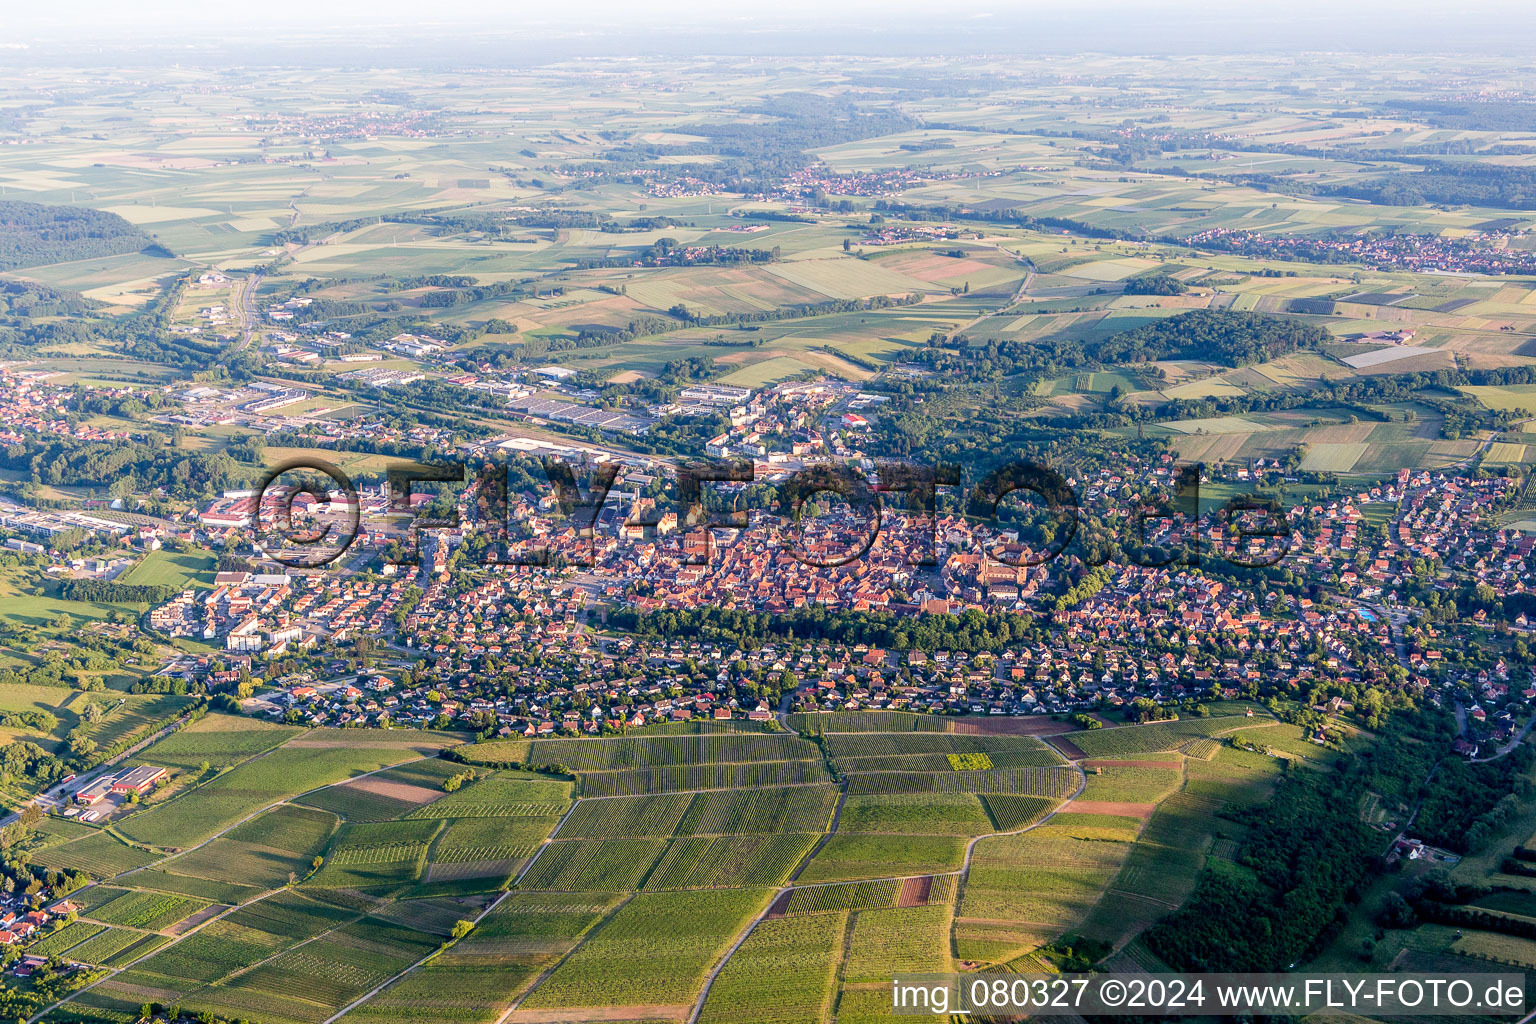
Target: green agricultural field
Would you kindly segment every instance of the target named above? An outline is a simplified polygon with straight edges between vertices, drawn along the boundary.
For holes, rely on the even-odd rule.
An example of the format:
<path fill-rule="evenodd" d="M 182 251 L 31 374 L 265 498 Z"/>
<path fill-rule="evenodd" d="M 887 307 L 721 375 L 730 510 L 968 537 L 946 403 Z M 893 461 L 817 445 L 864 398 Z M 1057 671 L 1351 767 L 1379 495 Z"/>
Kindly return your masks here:
<path fill-rule="evenodd" d="M 702 892 L 642 893 L 627 903 L 526 998 L 522 1005 L 528 1008 L 635 1006 L 683 1006 L 694 1002 L 707 972 L 749 921 L 767 905 L 771 892 L 760 888 Z"/>
<path fill-rule="evenodd" d="M 839 833 L 891 833 L 957 835 L 979 835 L 993 831 L 992 823 L 979 797 L 970 793 L 925 793 L 919 794 L 850 795 L 845 802 L 839 826 Z"/>
<path fill-rule="evenodd" d="M 760 922 L 730 960 L 711 988 L 699 1020 L 708 1024 L 766 1024 L 824 1019 L 830 1009 L 839 962 L 842 957 L 847 918 L 844 912 L 830 918 L 787 918 Z"/>
<path fill-rule="evenodd" d="M 485 776 L 429 803 L 410 811 L 407 817 L 414 819 L 435 819 L 455 817 L 501 817 L 541 816 L 564 813 L 572 788 L 569 782 L 528 773 L 512 772 L 497 772 Z"/>
<path fill-rule="evenodd" d="M 81 870 L 100 878 L 108 878 L 129 870 L 149 864 L 158 859 L 156 854 L 127 844 L 110 834 L 103 832 L 94 832 L 89 835 L 45 850 L 31 859 L 35 863 L 44 868 Z"/>
<path fill-rule="evenodd" d="M 105 964 L 117 954 L 146 938 L 141 933 L 122 929 L 103 929 L 82 943 L 69 948 L 69 959 L 92 964 Z"/>
<path fill-rule="evenodd" d="M 213 573 L 217 559 L 212 552 L 197 550 L 173 551 L 164 548 L 148 553 L 118 581 L 135 585 L 164 585 L 179 587 L 211 585 Z"/>
<path fill-rule="evenodd" d="M 901 712 L 873 711 L 842 711 L 826 713 L 798 713 L 788 716 L 789 726 L 797 731 L 813 730 L 819 734 L 852 733 L 949 732 L 953 724 L 938 716 Z"/>
<path fill-rule="evenodd" d="M 1215 816 L 1221 805 L 1211 799 L 1180 791 L 1162 801 L 1147 822 L 1141 838 L 1145 841 L 1171 847 L 1201 851 L 1206 848 L 1218 826 L 1233 827 L 1223 820 L 1219 821 Z"/>
<path fill-rule="evenodd" d="M 644 889 L 709 888 L 782 884 L 820 838 L 818 834 L 791 834 L 769 836 L 741 836 L 699 837 L 674 840 L 644 882 Z"/>
<path fill-rule="evenodd" d="M 1134 766 L 1121 766 L 1085 767 L 1086 781 L 1081 798 L 1086 801 L 1103 801 L 1137 803 L 1155 803 L 1172 793 L 1183 782 L 1183 771 L 1177 764 L 1166 767 Z"/>
<path fill-rule="evenodd" d="M 568 951 L 583 934 L 622 902 L 623 896 L 591 894 L 528 893 L 518 892 L 510 895 L 479 923 L 470 937 L 454 950 L 460 956 L 482 958 L 489 963 L 520 958 L 553 960 Z"/>
<path fill-rule="evenodd" d="M 516 860 L 532 856 L 560 819 L 556 816 L 543 817 L 497 818 L 469 818 L 452 820 L 433 846 L 432 858 L 434 865 L 486 861 Z"/>
<path fill-rule="evenodd" d="M 886 879 L 878 881 L 809 885 L 795 888 L 783 911 L 788 915 L 838 913 L 851 910 L 880 909 L 896 906 L 905 883 L 905 879 Z"/>
<path fill-rule="evenodd" d="M 834 834 L 806 867 L 799 880 L 805 882 L 837 881 L 864 878 L 888 878 L 957 870 L 963 862 L 966 840 L 961 836 Z"/>
<path fill-rule="evenodd" d="M 1190 761 L 1186 766 L 1187 781 L 1184 790 L 1192 796 L 1209 798 L 1237 806 L 1251 806 L 1266 801 L 1284 764 L 1284 759 L 1260 755 L 1240 756 L 1246 752 L 1224 747 L 1211 762 Z"/>
<path fill-rule="evenodd" d="M 809 760 L 674 766 L 622 771 L 585 772 L 581 777 L 582 797 L 597 797 L 692 791 L 753 788 L 773 788 L 830 782 L 831 778 L 823 760 Z"/>
<path fill-rule="evenodd" d="M 1153 724 L 1099 729 L 1071 734 L 1070 741 L 1090 756 L 1104 757 L 1174 751 L 1191 740 L 1245 728 L 1251 729 L 1274 723 L 1273 719 L 1266 718 L 1246 723 L 1232 720 L 1232 716 L 1214 717 L 1207 718 L 1191 718 Z"/>
<path fill-rule="evenodd" d="M 156 891 L 182 894 L 221 903 L 234 904 L 260 896 L 265 891 L 261 887 L 247 884 L 201 878 L 155 868 L 147 868 L 135 872 L 131 877 L 135 886 Z"/>
<path fill-rule="evenodd" d="M 351 821 L 382 821 L 404 817 L 422 806 L 445 796 L 441 780 L 465 769 L 451 761 L 417 761 L 370 775 L 366 778 L 305 795 L 297 801 L 308 808 L 324 809 Z"/>
<path fill-rule="evenodd" d="M 108 903 L 90 910 L 89 916 L 96 921 L 148 931 L 162 930 L 208 907 L 207 902 L 174 895 L 134 891 L 127 893 Z"/>
<path fill-rule="evenodd" d="M 1536 385 L 1508 385 L 1504 386 L 1468 386 L 1457 389 L 1474 398 L 1489 409 L 1510 412 L 1524 412 L 1528 415 L 1536 414 Z"/>
<path fill-rule="evenodd" d="M 990 961 L 1008 960 L 1066 930 L 1083 919 L 1128 856 L 1136 834 L 1134 828 L 1083 827 L 1064 814 L 1030 831 L 1016 835 L 985 838 L 978 842 L 956 920 L 957 954 L 963 959 Z"/>
<path fill-rule="evenodd" d="M 944 770 L 932 772 L 898 771 L 858 773 L 848 776 L 849 795 L 951 793 L 989 794 L 994 793 L 1029 795 L 1064 798 L 1076 790 L 1081 778 L 1076 770 L 1065 766 L 1006 768 L 957 772 L 948 767 Z"/>
<path fill-rule="evenodd" d="M 561 828 L 560 839 L 615 837 L 665 837 L 673 835 L 696 797 L 686 794 L 666 795 L 585 800 L 579 803 Z"/>
<path fill-rule="evenodd" d="M 407 974 L 347 1016 L 352 1021 L 411 1022 L 427 1018 L 492 1024 L 547 968 L 552 967 L 587 931 L 612 909 L 612 903 L 594 902 L 590 897 L 549 894 L 516 894 L 505 900 L 477 924 L 473 933 L 419 971 Z"/>
<path fill-rule="evenodd" d="M 414 1022 L 424 1019 L 457 1021 L 466 1024 L 494 1024 L 508 1008 L 516 993 L 538 974 L 538 968 L 532 964 L 483 966 L 457 958 L 442 957 L 427 964 L 421 969 L 403 976 L 343 1018 L 353 1024 L 364 1022 Z"/>
<path fill-rule="evenodd" d="M 333 842 L 322 867 L 308 883 L 318 886 L 342 888 L 360 888 L 394 885 L 414 881 L 421 876 L 431 844 L 443 827 L 442 820 L 428 819 L 419 821 L 348 824 L 343 826 Z"/>
<path fill-rule="evenodd" d="M 638 888 L 651 868 L 666 850 L 667 843 L 658 839 L 612 839 L 608 840 L 578 840 L 554 842 L 547 845 L 521 879 L 520 888 L 532 890 L 622 891 Z"/>
<path fill-rule="evenodd" d="M 952 909 L 946 905 L 859 911 L 857 915 L 842 976 L 845 982 L 885 981 L 892 972 L 945 972 L 951 968 L 949 937 Z"/>
<path fill-rule="evenodd" d="M 105 931 L 106 927 L 100 924 L 83 921 L 76 921 L 49 933 L 43 938 L 32 943 L 28 948 L 29 953 L 44 957 L 55 956 L 67 956 L 74 958 L 68 951 Z"/>
<path fill-rule="evenodd" d="M 215 769 L 226 768 L 268 750 L 301 733 L 300 729 L 237 716 L 211 713 L 141 752 L 143 762 L 181 769 L 195 769 L 205 762 Z"/>
<path fill-rule="evenodd" d="M 312 859 L 324 849 L 336 825 L 336 819 L 327 813 L 288 806 L 264 814 L 193 850 L 166 862 L 168 868 L 179 875 L 196 877 L 218 882 L 274 888 L 308 872 Z"/>
<path fill-rule="evenodd" d="M 421 756 L 423 751 L 436 750 L 436 741 L 424 738 L 418 748 L 350 745 L 342 738 L 322 746 L 291 742 L 260 757 L 244 762 L 170 801 L 130 816 L 117 827 L 121 833 L 136 841 L 163 847 L 183 847 L 195 844 L 252 813 L 277 801 L 398 762 Z"/>
<path fill-rule="evenodd" d="M 1253 734 L 1253 740 L 1274 755 L 1286 757 L 1302 763 L 1331 763 L 1341 756 L 1340 746 L 1346 751 L 1354 748 L 1351 738 L 1356 734 L 1350 729 L 1343 730 L 1342 737 L 1332 746 L 1326 746 L 1313 740 L 1311 733 L 1295 725 L 1282 724 Z"/>
<path fill-rule="evenodd" d="M 836 786 L 821 785 L 697 793 L 677 827 L 677 835 L 771 834 L 824 831 L 828 826 L 839 795 Z"/>
<path fill-rule="evenodd" d="M 1005 832 L 1018 830 L 1042 818 L 1056 806 L 1056 802 L 1050 798 L 1001 794 L 989 794 L 979 798 L 992 821 L 993 831 Z"/>
<path fill-rule="evenodd" d="M 539 740 L 528 742 L 521 757 L 512 757 L 532 765 L 565 764 L 577 772 L 599 771 L 684 765 L 710 765 L 748 762 L 804 760 L 817 757 L 816 748 L 806 740 L 783 734 L 702 734 L 693 736 L 645 736 L 603 740 Z M 517 748 L 512 746 L 503 751 L 500 744 L 482 748 L 486 757 L 513 753 Z"/>
<path fill-rule="evenodd" d="M 1133 847 L 1120 873 L 1111 884 L 1112 889 L 1145 897 L 1172 907 L 1178 906 L 1193 892 L 1198 874 L 1204 862 L 1204 858 L 1199 850 L 1171 847 L 1139 842 Z"/>
<path fill-rule="evenodd" d="M 1047 765 L 1060 763 L 1060 757 L 1039 739 L 1025 736 L 975 736 L 922 732 L 918 733 L 829 733 L 826 737 L 827 746 L 835 762 L 849 771 L 868 770 L 867 763 L 875 759 L 922 755 L 934 753 L 946 756 L 985 753 L 995 763 L 1010 757 L 1021 759 L 1004 765 L 1010 767 L 1031 764 Z"/>
<path fill-rule="evenodd" d="M 260 815 L 233 828 L 222 837 L 230 840 L 250 843 L 300 856 L 311 856 L 324 846 L 336 828 L 336 817 L 330 813 L 286 805 Z"/>

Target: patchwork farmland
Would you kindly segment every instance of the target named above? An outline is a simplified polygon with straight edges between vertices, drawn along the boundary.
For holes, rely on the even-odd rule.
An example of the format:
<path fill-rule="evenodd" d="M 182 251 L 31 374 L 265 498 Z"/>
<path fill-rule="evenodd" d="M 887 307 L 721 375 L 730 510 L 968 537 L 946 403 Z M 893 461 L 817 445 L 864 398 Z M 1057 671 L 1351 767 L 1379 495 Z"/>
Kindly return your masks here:
<path fill-rule="evenodd" d="M 1219 732 L 1272 729 L 1283 747 L 1296 742 L 1271 720 L 1232 716 L 1072 733 L 1095 751 L 1078 762 L 1035 736 L 962 734 L 925 715 L 814 715 L 814 741 L 791 731 L 461 745 L 447 737 L 334 732 L 320 749 L 303 729 L 244 732 L 217 714 L 161 742 L 177 791 L 108 830 L 84 827 L 44 850 L 51 863 L 86 871 L 97 879 L 72 897 L 79 916 L 39 948 L 103 973 L 51 1012 L 49 1019 L 120 1020 L 148 997 L 215 1014 L 288 1024 L 319 1024 L 338 1013 L 357 1022 L 407 1022 L 429 1013 L 482 1023 L 560 1020 L 782 1020 L 785 1005 L 821 1020 L 865 1012 L 869 984 L 896 970 L 944 970 L 952 963 L 1017 967 L 1063 934 L 1083 934 L 1117 949 L 1186 898 L 1226 827 L 1213 815 L 1226 797 L 1242 800 L 1278 772 L 1220 756 Z M 592 794 L 592 778 L 696 768 L 732 771 L 756 784 L 653 788 L 632 795 Z M 814 777 L 786 782 L 763 769 L 792 762 L 820 766 Z M 1178 749 L 1217 742 L 1218 757 L 1199 762 Z M 568 773 L 491 766 L 561 762 Z M 246 782 L 227 808 L 209 796 L 230 791 L 233 779 Z M 324 983 L 292 984 L 319 971 Z"/>

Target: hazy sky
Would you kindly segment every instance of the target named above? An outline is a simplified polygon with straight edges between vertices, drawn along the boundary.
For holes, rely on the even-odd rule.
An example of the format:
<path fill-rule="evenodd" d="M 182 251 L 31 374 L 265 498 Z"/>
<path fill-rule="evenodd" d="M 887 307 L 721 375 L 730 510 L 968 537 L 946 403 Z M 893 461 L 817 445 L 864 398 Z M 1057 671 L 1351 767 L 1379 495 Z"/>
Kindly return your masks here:
<path fill-rule="evenodd" d="M 1528 0 L 1485 0 L 1473 6 L 1406 0 L 1291 0 L 1279 5 L 1229 5 L 1161 0 L 1019 0 L 928 0 L 775 0 L 771 3 L 701 3 L 678 0 L 597 0 L 425 3 L 420 0 L 257 0 L 253 4 L 195 0 L 70 0 L 55 4 L 0 0 L 0 47 L 58 50 L 70 46 L 136 46 L 152 40 L 161 48 L 203 49 L 243 44 L 257 50 L 278 46 L 384 45 L 407 51 L 455 39 L 481 50 L 494 38 L 520 54 L 531 41 L 559 39 L 569 55 L 690 51 L 694 48 L 750 53 L 757 44 L 784 53 L 1055 52 L 1081 50 L 1168 52 L 1351 50 L 1530 53 L 1536 46 L 1536 4 Z"/>

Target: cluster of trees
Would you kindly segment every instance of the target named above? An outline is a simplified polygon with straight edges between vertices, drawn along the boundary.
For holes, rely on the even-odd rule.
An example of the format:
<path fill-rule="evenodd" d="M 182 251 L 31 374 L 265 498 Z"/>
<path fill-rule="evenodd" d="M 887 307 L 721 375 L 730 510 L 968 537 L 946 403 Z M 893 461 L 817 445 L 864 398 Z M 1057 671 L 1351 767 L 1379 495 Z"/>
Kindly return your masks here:
<path fill-rule="evenodd" d="M 446 792 L 454 792 L 461 788 L 466 782 L 473 782 L 476 778 L 476 772 L 472 770 L 467 770 L 462 772 L 458 772 L 442 780 L 442 789 Z"/>
<path fill-rule="evenodd" d="M 0 317 L 32 318 L 88 314 L 96 305 L 76 292 L 58 290 L 34 282 L 7 280 L 0 280 Z"/>
<path fill-rule="evenodd" d="M 26 709 L 24 710 L 13 710 L 0 713 L 0 728 L 15 729 L 24 729 L 46 733 L 50 732 L 59 725 L 56 716 L 43 709 Z"/>
<path fill-rule="evenodd" d="M 1507 915 L 1469 906 L 1456 906 L 1429 900 L 1422 900 L 1414 906 L 1417 919 L 1459 928 L 1464 928 L 1510 935 L 1527 939 L 1536 939 L 1536 921 L 1526 918 Z"/>
<path fill-rule="evenodd" d="M 1189 902 L 1144 933 L 1151 949 L 1178 970 L 1278 973 L 1336 935 L 1378 868 L 1380 839 L 1358 818 L 1358 771 L 1291 773 L 1283 777 L 1270 803 L 1232 815 L 1249 826 L 1236 860 L 1249 871 L 1205 871 Z"/>
<path fill-rule="evenodd" d="M 766 115 L 770 120 L 749 117 L 681 126 L 677 132 L 704 137 L 708 142 L 668 148 L 669 153 L 696 151 L 730 157 L 728 169 L 703 164 L 689 173 L 708 175 L 711 181 L 727 175 L 747 191 L 761 191 L 760 182 L 742 180 L 778 177 L 804 167 L 806 150 L 892 134 L 910 129 L 917 123 L 886 103 L 865 110 L 843 95 L 833 97 L 800 91 L 767 97 L 761 103 L 743 110 L 744 115 Z"/>
<path fill-rule="evenodd" d="M 743 193 L 766 192 L 788 174 L 806 167 L 805 150 L 908 130 L 917 123 L 885 104 L 866 109 L 847 96 L 827 97 L 809 93 L 789 93 L 767 98 L 742 110 L 740 119 L 680 125 L 676 131 L 700 137 L 699 141 L 671 144 L 633 140 L 605 151 L 601 159 L 564 168 L 561 173 L 582 175 L 561 186 L 537 178 L 519 179 L 535 186 L 586 190 L 608 181 L 637 185 L 655 184 L 655 172 L 707 181 L 726 191 Z M 708 162 L 686 162 L 689 156 L 710 157 Z M 834 205 L 851 207 L 849 200 L 839 200 Z M 669 163 L 657 166 L 663 156 Z"/>
<path fill-rule="evenodd" d="M 577 259 L 573 264 L 577 269 L 618 268 L 633 266 L 637 260 L 644 267 L 680 266 L 732 265 L 746 263 L 766 263 L 776 260 L 781 253 L 777 245 L 771 250 L 743 247 L 712 246 L 700 248 L 681 248 L 675 239 L 662 237 L 636 254 L 614 257 Z"/>
<path fill-rule="evenodd" d="M 442 308 L 464 303 L 469 303 L 494 298 L 520 297 L 530 293 L 523 284 L 506 281 L 476 285 L 471 281 L 470 285 L 458 286 L 430 292 L 422 297 L 420 305 L 425 308 Z"/>
<path fill-rule="evenodd" d="M 821 316 L 838 313 L 861 312 L 918 304 L 923 296 L 915 294 L 895 297 L 877 296 L 863 300 L 855 299 L 831 300 L 772 309 L 707 315 L 690 312 L 684 307 L 673 307 L 679 311 L 678 318 L 694 326 L 721 326 L 756 323 Z"/>
<path fill-rule="evenodd" d="M 86 208 L 47 205 L 18 201 L 0 200 L 0 270 L 4 270 L 137 252 L 155 244 L 146 234 L 116 214 Z"/>
<path fill-rule="evenodd" d="M 324 222 L 287 228 L 274 232 L 270 241 L 277 246 L 292 244 L 306 244 L 341 232 L 345 232 L 379 223 L 386 218 L 375 216 L 340 221 Z"/>
<path fill-rule="evenodd" d="M 1296 320 L 1230 310 L 1196 309 L 1114 335 L 1089 349 L 1090 353 L 1104 363 L 1139 362 L 1184 359 L 1199 359 L 1231 367 L 1262 362 L 1305 348 L 1315 348 L 1332 339 L 1323 329 Z"/>
<path fill-rule="evenodd" d="M 150 412 L 180 410 L 183 406 L 179 399 L 160 390 L 132 391 L 125 393 L 115 393 L 98 389 L 90 389 L 78 386 L 73 389 L 70 399 L 71 413 L 81 419 L 102 415 L 113 416 L 126 419 L 137 419 Z"/>
<path fill-rule="evenodd" d="M 25 740 L 16 740 L 0 748 L 0 786 L 31 790 L 49 785 L 69 774 L 70 769 L 64 761 L 35 743 Z"/>
<path fill-rule="evenodd" d="M 1027 341 L 1011 338 L 990 338 L 973 341 L 963 334 L 952 338 L 939 334 L 929 338 L 928 347 L 911 355 L 909 359 L 934 371 L 942 387 L 945 380 L 966 380 L 979 383 L 998 380 L 1018 373 L 1046 378 L 1093 367 L 1096 363 L 1080 341 L 1062 336 L 1047 336 Z"/>
<path fill-rule="evenodd" d="M 224 452 L 191 452 L 166 445 L 149 442 L 92 442 L 58 435 L 25 439 L 0 450 L 0 466 L 26 473 L 35 484 L 99 487 L 103 481 L 121 481 L 118 488 L 125 493 L 162 488 L 174 496 L 188 498 L 202 497 L 245 482 L 247 474 Z"/>
<path fill-rule="evenodd" d="M 1126 281 L 1124 290 L 1126 295 L 1169 296 L 1180 295 L 1188 290 L 1187 286 L 1180 280 L 1166 273 L 1159 272 L 1133 277 Z"/>
<path fill-rule="evenodd" d="M 1536 938 L 1536 923 L 1526 917 L 1503 913 L 1469 905 L 1496 893 L 1525 891 L 1514 887 L 1456 881 L 1444 869 L 1436 869 L 1409 881 L 1401 890 L 1388 893 L 1379 907 L 1375 919 L 1383 928 L 1408 929 L 1426 921 L 1450 926 L 1504 934 L 1527 938 Z M 1506 858 L 1500 870 L 1504 873 L 1527 877 L 1536 873 L 1529 862 L 1515 858 Z"/>
<path fill-rule="evenodd" d="M 910 358 L 935 372 L 926 388 L 941 391 L 953 389 L 956 382 L 992 383 L 1015 375 L 1043 379 L 1115 364 L 1146 363 L 1167 359 L 1196 358 L 1235 366 L 1264 361 L 1302 348 L 1315 348 L 1330 339 L 1326 332 L 1296 320 L 1244 312 L 1195 309 L 1093 343 L 1065 337 L 1048 337 L 1023 341 L 1007 338 L 930 337 L 928 345 Z M 1317 401 L 1317 393 L 1278 391 L 1247 394 L 1227 399 L 1185 400 L 1138 407 L 1140 416 L 1159 418 L 1214 415 L 1247 410 L 1253 403 L 1290 406 Z M 1361 380 L 1360 398 L 1384 402 L 1383 387 L 1397 391 L 1397 386 L 1378 377 Z M 1353 382 L 1333 385 L 1327 400 L 1334 405 L 1351 400 Z M 1120 412 L 1119 419 L 1125 420 L 1132 413 Z M 1154 368 L 1137 372 L 1156 373 Z"/>
<path fill-rule="evenodd" d="M 1427 842 L 1465 854 L 1478 852 L 1502 831 L 1530 791 L 1531 785 L 1525 773 L 1536 760 L 1536 751 L 1524 744 L 1504 757 L 1492 761 L 1472 763 L 1453 757 L 1443 758 L 1423 794 L 1423 801 L 1414 825 L 1415 833 Z"/>
<path fill-rule="evenodd" d="M 947 222 L 956 221 L 972 221 L 993 224 L 1009 224 L 1032 230 L 1069 231 L 1079 236 L 1114 240 L 1149 240 L 1147 233 L 1141 230 L 1124 230 L 1097 226 L 1086 222 L 1068 218 L 1034 216 L 1014 208 L 998 209 L 983 209 L 966 205 L 921 205 L 881 199 L 874 204 L 874 210 L 882 214 L 888 213 L 906 220 Z M 1175 241 L 1174 239 L 1158 238 L 1162 241 Z"/>
<path fill-rule="evenodd" d="M 1055 611 L 1064 611 L 1078 606 L 1097 594 L 1113 577 L 1107 565 L 1099 565 L 1084 575 L 1056 599 Z"/>
<path fill-rule="evenodd" d="M 201 694 L 207 692 L 207 685 L 200 681 L 190 682 L 185 678 L 157 675 L 135 681 L 128 687 L 128 692 L 134 694 L 165 694 L 181 696 Z"/>
<path fill-rule="evenodd" d="M 715 413 L 695 416 L 672 416 L 654 425 L 647 434 L 628 439 L 628 446 L 652 454 L 665 454 L 681 456 L 693 456 L 702 451 L 708 440 L 729 429 L 729 420 L 724 414 Z M 597 440 L 603 440 L 604 436 L 598 428 L 562 424 L 558 427 L 564 432 Z"/>
<path fill-rule="evenodd" d="M 1386 100 L 1383 116 L 1396 119 L 1406 115 L 1438 127 L 1455 129 L 1459 131 L 1536 132 L 1536 104 L 1525 100 L 1483 99 L 1436 99 L 1425 97 Z"/>
<path fill-rule="evenodd" d="M 93 601 L 134 604 L 139 603 L 156 604 L 165 602 L 180 592 L 181 588 L 170 584 L 136 584 L 90 579 L 68 579 L 60 583 L 60 595 L 63 599 L 73 601 Z"/>
<path fill-rule="evenodd" d="M 750 222 L 759 221 L 766 221 L 796 223 L 816 223 L 816 218 L 808 216 L 780 211 L 758 209 L 740 212 L 740 216 Z M 852 203 L 848 203 L 849 209 L 839 212 L 851 212 Z"/>
<path fill-rule="evenodd" d="M 1124 717 L 1130 723 L 1144 723 L 1177 719 L 1178 715 L 1175 709 L 1162 706 L 1156 701 L 1146 697 L 1137 697 L 1124 707 Z M 1201 704 L 1200 709 L 1208 716 L 1210 710 Z"/>
<path fill-rule="evenodd" d="M 816 639 L 851 645 L 861 643 L 893 650 L 998 651 L 1034 636 L 1033 619 L 1015 612 L 982 612 L 972 608 L 959 615 L 934 614 L 902 615 L 886 612 L 830 611 L 818 604 L 781 615 L 728 610 L 715 607 L 657 611 L 644 614 L 629 607 L 610 611 L 607 620 L 618 628 L 644 636 L 705 638 L 732 642 L 750 650 L 771 642 Z"/>
<path fill-rule="evenodd" d="M 1469 161 L 1454 163 L 1436 163 L 1417 171 L 1399 171 L 1357 182 L 1345 182 L 1328 187 L 1323 194 L 1358 199 L 1381 205 L 1398 206 L 1419 206 L 1428 204 L 1469 205 L 1521 210 L 1536 209 L 1536 169 L 1520 166 Z"/>

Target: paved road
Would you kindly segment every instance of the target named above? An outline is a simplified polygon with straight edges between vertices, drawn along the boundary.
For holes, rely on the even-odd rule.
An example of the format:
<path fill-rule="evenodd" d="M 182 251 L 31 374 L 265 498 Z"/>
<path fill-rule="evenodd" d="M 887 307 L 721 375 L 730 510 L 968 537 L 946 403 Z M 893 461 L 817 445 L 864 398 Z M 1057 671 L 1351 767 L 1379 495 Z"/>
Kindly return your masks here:
<path fill-rule="evenodd" d="M 241 279 L 235 283 L 230 305 L 240 318 L 241 340 L 237 351 L 242 351 L 249 347 L 255 336 L 255 327 L 258 318 L 255 303 L 263 275 L 258 272 L 247 278 Z"/>

